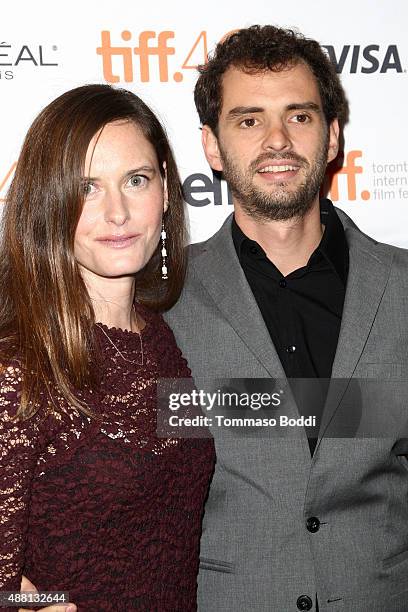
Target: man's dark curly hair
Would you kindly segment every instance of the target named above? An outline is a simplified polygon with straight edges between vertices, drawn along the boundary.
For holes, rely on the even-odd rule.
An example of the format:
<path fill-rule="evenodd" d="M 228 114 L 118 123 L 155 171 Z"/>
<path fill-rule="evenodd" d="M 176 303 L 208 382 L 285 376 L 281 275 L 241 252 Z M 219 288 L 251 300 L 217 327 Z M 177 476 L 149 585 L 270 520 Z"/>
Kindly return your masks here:
<path fill-rule="evenodd" d="M 311 70 L 317 81 L 325 117 L 328 125 L 337 117 L 342 126 L 347 119 L 348 105 L 343 88 L 333 66 L 317 41 L 310 39 L 294 31 L 269 25 L 254 25 L 248 28 L 238 30 L 219 43 L 207 63 L 198 67 L 200 75 L 196 84 L 194 94 L 195 103 L 202 125 L 206 124 L 217 134 L 218 121 L 222 106 L 222 76 L 232 66 L 249 73 L 256 73 L 266 70 L 279 71 L 303 61 Z"/>

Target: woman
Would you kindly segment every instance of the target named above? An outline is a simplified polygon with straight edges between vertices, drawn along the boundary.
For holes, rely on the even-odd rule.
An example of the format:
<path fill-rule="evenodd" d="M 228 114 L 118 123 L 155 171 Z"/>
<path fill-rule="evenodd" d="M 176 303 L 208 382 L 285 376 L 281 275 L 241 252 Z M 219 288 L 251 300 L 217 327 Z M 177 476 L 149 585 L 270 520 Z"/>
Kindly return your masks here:
<path fill-rule="evenodd" d="M 0 256 L 0 591 L 18 591 L 23 573 L 42 591 L 68 591 L 80 611 L 195 611 L 196 581 L 201 515 L 214 459 L 211 440 L 159 439 L 156 434 L 156 384 L 159 377 L 186 378 L 191 374 L 168 327 L 157 312 L 173 305 L 180 291 L 184 272 L 183 250 L 184 238 L 183 204 L 176 166 L 165 133 L 151 110 L 134 94 L 105 85 L 89 85 L 64 93 L 40 113 L 27 134 L 6 202 Z"/>

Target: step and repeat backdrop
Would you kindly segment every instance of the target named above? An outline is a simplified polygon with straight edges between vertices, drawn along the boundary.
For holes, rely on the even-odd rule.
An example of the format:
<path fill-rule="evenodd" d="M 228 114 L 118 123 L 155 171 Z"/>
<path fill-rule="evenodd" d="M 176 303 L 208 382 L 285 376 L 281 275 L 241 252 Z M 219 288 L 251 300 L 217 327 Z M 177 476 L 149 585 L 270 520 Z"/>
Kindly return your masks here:
<path fill-rule="evenodd" d="M 0 208 L 13 174 L 24 135 L 35 116 L 48 102 L 66 90 L 85 83 L 106 82 L 132 90 L 143 98 L 159 116 L 166 127 L 175 151 L 184 188 L 190 224 L 190 242 L 196 242 L 212 235 L 232 210 L 225 184 L 214 176 L 202 153 L 198 120 L 193 101 L 196 68 L 222 37 L 232 30 L 256 23 L 268 23 L 297 29 L 320 42 L 340 73 L 350 104 L 350 120 L 345 130 L 342 160 L 330 186 L 330 198 L 354 219 L 361 229 L 379 240 L 408 248 L 408 74 L 408 37 L 406 33 L 408 6 L 404 0 L 355 1 L 347 0 L 333 4 L 322 0 L 284 3 L 267 0 L 202 1 L 187 3 L 182 0 L 143 2 L 129 0 L 69 2 L 43 0 L 39 3 L 24 1 L 2 5 L 0 23 Z"/>

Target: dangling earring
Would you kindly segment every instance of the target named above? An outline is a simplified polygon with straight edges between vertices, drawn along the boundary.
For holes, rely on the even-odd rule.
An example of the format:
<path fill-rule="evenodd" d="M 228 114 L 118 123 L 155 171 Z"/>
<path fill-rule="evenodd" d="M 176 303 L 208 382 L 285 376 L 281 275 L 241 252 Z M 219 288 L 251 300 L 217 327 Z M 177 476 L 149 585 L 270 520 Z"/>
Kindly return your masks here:
<path fill-rule="evenodd" d="M 162 261 L 161 276 L 163 280 L 169 279 L 168 278 L 168 272 L 166 264 L 167 260 L 166 239 L 167 237 L 164 224 L 164 218 L 162 221 L 161 242 L 162 246 L 161 251 Z"/>

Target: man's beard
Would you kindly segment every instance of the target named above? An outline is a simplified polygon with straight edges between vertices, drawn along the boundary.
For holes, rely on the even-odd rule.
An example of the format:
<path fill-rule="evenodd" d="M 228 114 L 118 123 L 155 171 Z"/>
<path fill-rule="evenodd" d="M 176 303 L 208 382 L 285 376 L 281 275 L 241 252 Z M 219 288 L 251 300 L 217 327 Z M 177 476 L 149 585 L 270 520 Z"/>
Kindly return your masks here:
<path fill-rule="evenodd" d="M 227 182 L 233 195 L 238 201 L 244 211 L 251 217 L 260 221 L 280 221 L 303 217 L 311 208 L 319 191 L 324 178 L 327 164 L 328 142 L 327 136 L 321 149 L 311 163 L 304 158 L 292 152 L 272 153 L 264 153 L 254 160 L 246 172 L 241 171 L 235 162 L 220 148 L 221 157 L 223 166 L 223 177 Z M 256 169 L 265 162 L 272 162 L 281 160 L 294 160 L 305 170 L 304 181 L 293 191 L 287 187 L 288 183 L 283 181 L 272 186 L 273 191 L 269 192 L 267 186 L 263 189 L 255 186 L 252 179 L 256 174 Z"/>

